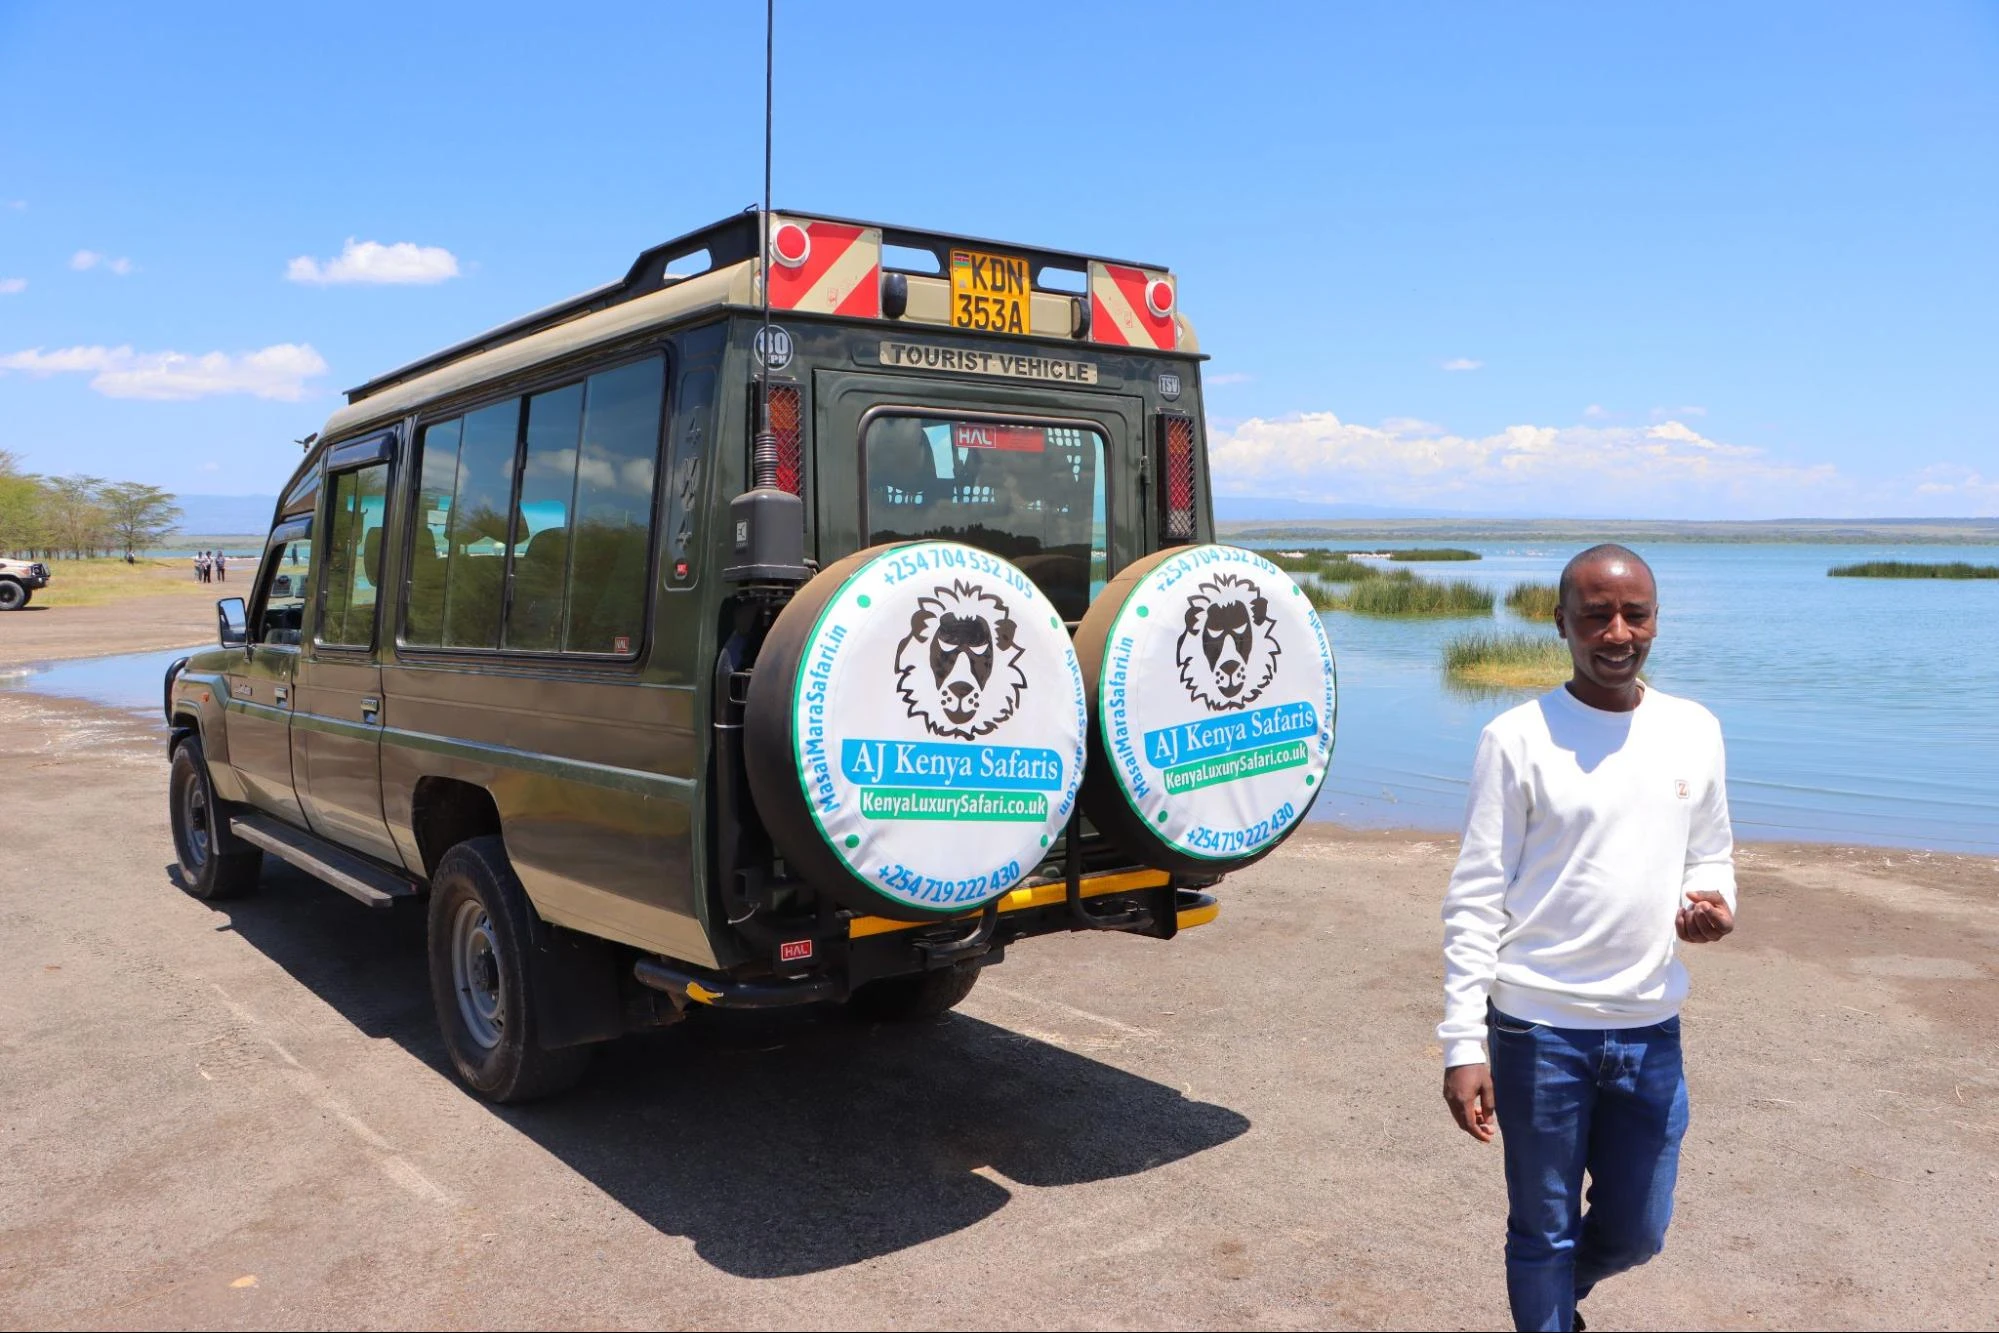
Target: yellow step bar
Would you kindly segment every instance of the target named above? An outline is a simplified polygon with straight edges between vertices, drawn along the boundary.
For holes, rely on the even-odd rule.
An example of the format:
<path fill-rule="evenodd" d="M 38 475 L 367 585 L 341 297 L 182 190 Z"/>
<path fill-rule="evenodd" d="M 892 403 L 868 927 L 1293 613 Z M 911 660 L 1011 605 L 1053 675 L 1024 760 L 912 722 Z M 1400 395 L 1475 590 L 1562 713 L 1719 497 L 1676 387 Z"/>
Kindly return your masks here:
<path fill-rule="evenodd" d="M 1165 886 L 1170 881 L 1166 872 L 1146 870 L 1117 873 L 1086 878 L 1081 882 L 1081 895 L 1086 898 Z M 1066 900 L 1066 885 L 1062 880 L 1014 889 L 1000 899 L 999 911 L 1003 913 L 1059 904 Z M 918 928 L 931 923 L 902 921 L 873 916 L 851 918 L 848 935 L 853 939 Z M 1178 912 L 1178 929 L 1182 931 L 1211 922 L 1219 915 L 1219 904 L 1210 902 Z M 960 919 L 971 920 L 975 913 Z"/>

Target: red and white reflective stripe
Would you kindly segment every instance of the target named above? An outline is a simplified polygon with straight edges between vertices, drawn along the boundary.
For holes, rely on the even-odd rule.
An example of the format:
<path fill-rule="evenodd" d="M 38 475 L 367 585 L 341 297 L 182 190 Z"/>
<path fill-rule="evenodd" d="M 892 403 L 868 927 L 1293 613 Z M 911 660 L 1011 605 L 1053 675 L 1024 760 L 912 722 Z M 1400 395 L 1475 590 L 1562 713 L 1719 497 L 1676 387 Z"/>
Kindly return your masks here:
<path fill-rule="evenodd" d="M 767 266 L 772 309 L 873 318 L 881 317 L 880 270 L 882 239 L 880 229 L 825 222 L 771 216 L 772 248 L 776 262 Z"/>
<path fill-rule="evenodd" d="M 1179 328 L 1173 310 L 1177 302 L 1175 279 L 1169 274 L 1092 261 L 1089 270 L 1093 342 L 1170 350 L 1178 345 Z"/>

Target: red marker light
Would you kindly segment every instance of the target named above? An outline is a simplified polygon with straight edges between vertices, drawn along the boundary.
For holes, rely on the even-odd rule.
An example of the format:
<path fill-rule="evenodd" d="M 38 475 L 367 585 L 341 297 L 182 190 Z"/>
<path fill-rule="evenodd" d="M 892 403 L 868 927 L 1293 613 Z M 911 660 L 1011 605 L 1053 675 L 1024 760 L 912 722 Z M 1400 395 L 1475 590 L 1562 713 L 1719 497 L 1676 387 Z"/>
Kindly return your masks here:
<path fill-rule="evenodd" d="M 1148 309 L 1156 317 L 1164 318 L 1172 312 L 1174 305 L 1174 288 L 1166 279 L 1154 279 L 1146 285 L 1145 296 Z"/>
<path fill-rule="evenodd" d="M 776 262 L 788 268 L 798 268 L 805 263 L 810 254 L 811 247 L 810 236 L 804 228 L 795 223 L 786 222 L 778 227 L 772 237 L 772 253 Z"/>

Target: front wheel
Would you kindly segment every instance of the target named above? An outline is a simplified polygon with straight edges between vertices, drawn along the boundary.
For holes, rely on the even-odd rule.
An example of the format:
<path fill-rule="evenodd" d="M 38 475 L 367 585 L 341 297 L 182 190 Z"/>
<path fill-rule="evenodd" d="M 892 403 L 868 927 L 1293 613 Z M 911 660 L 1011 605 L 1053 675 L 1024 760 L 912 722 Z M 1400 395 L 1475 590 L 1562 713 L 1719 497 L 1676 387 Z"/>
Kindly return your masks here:
<path fill-rule="evenodd" d="M 260 879 L 262 851 L 240 841 L 229 828 L 226 810 L 214 796 L 200 739 L 191 735 L 175 749 L 170 772 L 170 821 L 183 887 L 194 897 L 206 901 L 234 898 L 251 891 Z"/>
<path fill-rule="evenodd" d="M 858 988 L 847 1001 L 848 1012 L 863 1020 L 885 1022 L 907 1022 L 936 1018 L 955 1007 L 970 994 L 982 970 L 974 967 L 959 967 L 883 979 L 867 983 Z"/>
<path fill-rule="evenodd" d="M 545 1050 L 537 1040 L 533 1014 L 532 909 L 499 837 L 487 836 L 460 843 L 445 854 L 432 880 L 428 919 L 429 965 L 435 1010 L 454 1068 L 462 1082 L 483 1099 L 497 1103 L 522 1102 L 564 1091 L 582 1078 L 592 1055 L 588 1045 Z"/>
<path fill-rule="evenodd" d="M 0 612 L 18 610 L 27 604 L 30 597 L 29 590 L 21 583 L 13 579 L 0 579 Z"/>

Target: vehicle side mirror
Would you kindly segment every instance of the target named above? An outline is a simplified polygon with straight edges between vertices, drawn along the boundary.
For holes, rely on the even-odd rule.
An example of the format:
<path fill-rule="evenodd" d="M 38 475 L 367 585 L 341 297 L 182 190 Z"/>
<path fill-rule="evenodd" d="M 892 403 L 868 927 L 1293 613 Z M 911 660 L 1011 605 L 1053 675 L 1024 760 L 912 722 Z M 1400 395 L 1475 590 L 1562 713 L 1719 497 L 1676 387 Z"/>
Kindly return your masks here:
<path fill-rule="evenodd" d="M 218 600 L 217 604 L 218 636 L 221 646 L 247 646 L 248 640 L 247 612 L 244 600 L 238 596 Z"/>

